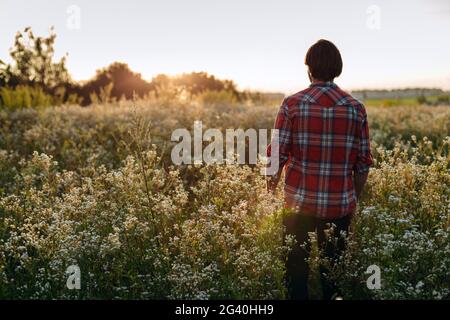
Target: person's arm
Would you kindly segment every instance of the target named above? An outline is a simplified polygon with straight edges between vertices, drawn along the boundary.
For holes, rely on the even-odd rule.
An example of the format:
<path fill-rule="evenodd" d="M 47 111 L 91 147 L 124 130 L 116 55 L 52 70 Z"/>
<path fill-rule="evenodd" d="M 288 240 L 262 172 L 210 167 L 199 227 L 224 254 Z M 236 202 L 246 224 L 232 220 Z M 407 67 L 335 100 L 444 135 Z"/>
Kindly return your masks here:
<path fill-rule="evenodd" d="M 276 190 L 282 171 L 289 158 L 291 143 L 291 121 L 288 114 L 288 106 L 285 99 L 280 108 L 275 121 L 274 128 L 276 130 L 272 136 L 272 140 L 267 149 L 268 162 L 266 172 L 266 182 L 268 191 L 273 192 Z M 278 148 L 278 152 L 271 149 Z"/>
<path fill-rule="evenodd" d="M 368 171 L 366 172 L 359 173 L 355 171 L 354 174 L 354 182 L 356 197 L 358 201 L 359 199 L 361 194 L 363 190 L 367 180 L 368 175 Z"/>
<path fill-rule="evenodd" d="M 354 183 L 356 196 L 358 201 L 362 193 L 367 180 L 369 169 L 373 162 L 371 153 L 370 148 L 370 143 L 369 130 L 368 126 L 367 117 L 364 107 L 362 108 L 363 112 L 361 125 L 361 129 L 359 132 L 359 148 L 356 163 L 354 167 Z"/>

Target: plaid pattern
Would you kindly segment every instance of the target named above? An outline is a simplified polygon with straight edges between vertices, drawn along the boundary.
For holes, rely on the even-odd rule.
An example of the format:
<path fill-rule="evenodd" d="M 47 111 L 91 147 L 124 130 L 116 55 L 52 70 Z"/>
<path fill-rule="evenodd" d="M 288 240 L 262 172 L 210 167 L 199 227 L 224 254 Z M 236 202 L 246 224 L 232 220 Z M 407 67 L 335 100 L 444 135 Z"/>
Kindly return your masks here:
<path fill-rule="evenodd" d="M 332 82 L 318 82 L 312 84 L 306 89 L 284 99 L 277 116 L 274 127 L 279 130 L 279 171 L 273 178 L 273 183 L 277 183 L 284 167 L 286 167 L 285 185 L 284 189 L 286 205 L 295 208 L 305 214 L 315 216 L 322 219 L 337 219 L 350 213 L 356 208 L 356 198 L 353 180 L 353 171 L 360 172 L 367 172 L 372 163 L 372 157 L 370 152 L 369 135 L 366 111 L 363 104 L 341 89 Z M 270 157 L 271 150 L 270 145 L 267 152 Z"/>

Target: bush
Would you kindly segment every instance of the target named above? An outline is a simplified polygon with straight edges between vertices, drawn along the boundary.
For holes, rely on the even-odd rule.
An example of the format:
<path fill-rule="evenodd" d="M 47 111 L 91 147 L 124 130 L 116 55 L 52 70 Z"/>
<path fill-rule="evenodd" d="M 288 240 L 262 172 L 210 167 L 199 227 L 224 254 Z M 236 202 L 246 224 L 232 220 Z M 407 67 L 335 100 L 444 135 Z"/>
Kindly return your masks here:
<path fill-rule="evenodd" d="M 13 89 L 5 87 L 0 88 L 0 107 L 12 111 L 27 108 L 47 107 L 55 104 L 55 98 L 45 93 L 40 87 L 19 86 Z"/>

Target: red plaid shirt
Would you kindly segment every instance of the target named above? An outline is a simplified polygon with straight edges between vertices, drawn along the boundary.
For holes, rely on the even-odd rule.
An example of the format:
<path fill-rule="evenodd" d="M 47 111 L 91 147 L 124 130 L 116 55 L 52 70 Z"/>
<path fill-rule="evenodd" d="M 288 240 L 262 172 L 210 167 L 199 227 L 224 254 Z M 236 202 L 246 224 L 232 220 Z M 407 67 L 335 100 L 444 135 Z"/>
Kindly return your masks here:
<path fill-rule="evenodd" d="M 277 116 L 274 127 L 279 130 L 279 171 L 273 178 L 276 185 L 284 167 L 286 167 L 285 185 L 284 189 L 286 205 L 295 208 L 304 214 L 312 215 L 324 219 L 334 219 L 342 217 L 352 212 L 356 206 L 356 198 L 353 179 L 353 171 L 360 172 L 367 172 L 372 163 L 372 157 L 370 151 L 369 134 L 366 111 L 363 104 L 341 89 L 332 82 L 317 82 L 312 84 L 306 89 L 284 99 Z M 269 145 L 268 156 L 272 153 Z"/>

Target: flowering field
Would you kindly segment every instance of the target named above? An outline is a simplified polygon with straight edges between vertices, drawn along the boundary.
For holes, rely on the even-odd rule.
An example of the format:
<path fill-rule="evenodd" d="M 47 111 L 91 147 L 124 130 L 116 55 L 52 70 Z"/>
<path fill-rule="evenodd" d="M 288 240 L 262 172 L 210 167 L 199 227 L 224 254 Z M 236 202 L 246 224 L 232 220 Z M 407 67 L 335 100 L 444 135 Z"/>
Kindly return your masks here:
<path fill-rule="evenodd" d="M 226 101 L 226 97 L 202 96 L 195 100 L 175 100 L 164 97 L 88 107 L 70 106 L 40 110 L 26 109 L 10 112 L 0 111 L 0 298 L 83 298 L 116 298 L 131 299 L 162 298 L 193 298 L 198 299 L 235 298 L 282 299 L 286 294 L 283 286 L 284 262 L 291 241 L 283 242 L 281 219 L 284 212 L 280 191 L 274 196 L 266 193 L 264 180 L 257 167 L 232 165 L 175 166 L 170 162 L 171 132 L 178 127 L 192 129 L 195 120 L 202 120 L 205 127 L 214 128 L 271 128 L 277 110 L 276 106 L 249 106 Z M 406 107 L 368 108 L 372 148 L 376 162 L 353 224 L 346 253 L 333 269 L 331 276 L 343 287 L 345 299 L 450 299 L 450 245 L 450 185 L 449 163 L 450 107 Z M 366 268 L 375 264 L 381 268 L 381 289 L 368 290 Z M 79 266 L 81 273 L 81 290 L 68 290 L 66 269 L 72 265 Z M 310 259 L 313 269 L 321 260 L 317 254 Z M 320 298 L 319 290 L 312 290 L 312 298 Z M 319 286 L 314 273 L 310 281 Z"/>

